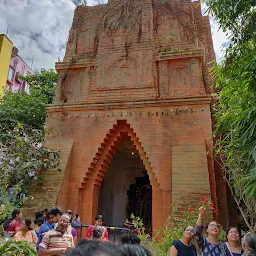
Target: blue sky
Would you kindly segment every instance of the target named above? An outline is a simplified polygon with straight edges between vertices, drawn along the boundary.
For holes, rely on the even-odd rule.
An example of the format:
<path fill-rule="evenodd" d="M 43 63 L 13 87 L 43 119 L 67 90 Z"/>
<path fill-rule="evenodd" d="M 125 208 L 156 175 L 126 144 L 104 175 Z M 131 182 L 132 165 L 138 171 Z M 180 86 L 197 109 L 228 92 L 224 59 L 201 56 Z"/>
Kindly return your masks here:
<path fill-rule="evenodd" d="M 8 37 L 19 50 L 20 57 L 30 66 L 32 65 L 33 70 L 38 71 L 42 68 L 54 68 L 55 63 L 58 59 L 62 60 L 65 52 L 65 47 L 68 37 L 68 33 L 72 23 L 75 6 L 71 0 L 0 0 L 0 34 L 7 34 Z M 218 31 L 218 27 L 211 17 L 214 46 L 217 59 L 220 59 L 222 55 L 221 50 L 221 46 L 226 44 L 227 40 L 224 33 Z M 87 5 L 92 5 L 97 4 L 97 1 L 103 2 L 107 0 L 87 0 Z"/>

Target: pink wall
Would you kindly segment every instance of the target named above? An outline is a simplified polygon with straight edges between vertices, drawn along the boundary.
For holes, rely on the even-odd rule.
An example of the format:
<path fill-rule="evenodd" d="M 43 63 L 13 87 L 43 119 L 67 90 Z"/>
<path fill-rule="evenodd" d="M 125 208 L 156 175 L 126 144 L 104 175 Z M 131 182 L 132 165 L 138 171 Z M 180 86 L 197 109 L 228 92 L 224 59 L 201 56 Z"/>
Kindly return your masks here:
<path fill-rule="evenodd" d="M 29 93 L 29 85 L 24 81 L 19 78 L 18 78 L 17 74 L 26 75 L 29 73 L 34 74 L 34 73 L 28 65 L 17 55 L 11 58 L 10 63 L 9 72 L 7 82 L 7 89 L 14 91 L 24 90 L 25 92 Z"/>

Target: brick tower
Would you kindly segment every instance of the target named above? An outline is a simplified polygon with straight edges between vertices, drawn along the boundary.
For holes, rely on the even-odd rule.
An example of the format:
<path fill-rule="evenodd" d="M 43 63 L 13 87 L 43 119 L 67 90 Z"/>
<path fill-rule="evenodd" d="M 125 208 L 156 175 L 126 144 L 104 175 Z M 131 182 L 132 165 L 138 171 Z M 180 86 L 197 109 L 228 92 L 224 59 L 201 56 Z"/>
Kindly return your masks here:
<path fill-rule="evenodd" d="M 56 68 L 59 73 L 59 77 L 54 104 L 48 107 L 47 127 L 53 132 L 47 139 L 48 146 L 60 150 L 62 172 L 57 174 L 49 171 L 45 177 L 45 200 L 35 198 L 40 206 L 49 207 L 57 203 L 64 209 L 70 209 L 80 214 L 83 223 L 91 223 L 97 213 L 103 213 L 107 225 L 121 225 L 123 220 L 133 211 L 151 219 L 147 221 L 152 227 L 153 233 L 162 226 L 169 214 L 171 204 L 176 204 L 182 209 L 197 205 L 202 195 L 217 203 L 213 157 L 212 124 L 210 106 L 211 100 L 210 96 L 212 80 L 207 71 L 207 64 L 215 58 L 213 50 L 209 19 L 201 15 L 200 3 L 187 0 L 111 0 L 107 4 L 90 7 L 80 6 L 76 9 L 66 48 L 66 52 L 63 62 L 56 63 Z M 142 206 L 143 200 L 148 202 L 147 206 Z M 142 190 L 139 200 L 137 195 Z M 144 197 L 145 192 L 149 197 Z"/>

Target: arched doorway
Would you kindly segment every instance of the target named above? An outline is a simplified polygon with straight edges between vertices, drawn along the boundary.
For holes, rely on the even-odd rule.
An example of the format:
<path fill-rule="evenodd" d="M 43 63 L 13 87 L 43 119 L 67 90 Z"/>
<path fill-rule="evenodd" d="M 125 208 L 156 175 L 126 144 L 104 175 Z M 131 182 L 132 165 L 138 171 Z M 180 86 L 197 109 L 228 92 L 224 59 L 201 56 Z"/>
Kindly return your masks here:
<path fill-rule="evenodd" d="M 131 213 L 142 218 L 148 232 L 151 232 L 152 226 L 152 186 L 151 188 L 149 177 L 138 152 L 132 142 L 129 136 L 124 136 L 120 142 L 107 169 L 99 191 L 98 202 L 98 213 L 103 214 L 104 218 L 104 224 L 112 226 L 123 226 L 126 219 L 128 219 Z"/>
<path fill-rule="evenodd" d="M 152 233 L 154 234 L 161 226 L 163 222 L 162 212 L 163 208 L 162 200 L 162 190 L 160 187 L 145 151 L 135 132 L 126 121 L 128 120 L 118 120 L 116 125 L 114 124 L 112 129 L 109 130 L 94 157 L 85 175 L 81 180 L 81 184 L 79 188 L 79 201 L 84 203 L 79 204 L 78 210 L 81 214 L 81 220 L 85 223 L 94 223 L 95 216 L 100 213 L 98 208 L 99 206 L 98 202 L 104 200 L 103 198 L 99 200 L 102 183 L 118 147 L 119 147 L 125 136 L 130 141 L 131 141 L 135 148 L 134 153 L 138 154 L 143 163 L 143 171 L 148 171 L 137 178 L 141 178 L 148 174 L 152 188 L 151 197 L 152 195 L 152 210 L 149 214 L 151 216 Z M 128 183 L 129 185 L 128 190 L 125 190 L 125 192 L 129 191 L 131 185 L 136 183 L 135 175 L 134 177 L 135 183 Z M 101 208 L 106 206 L 100 206 Z"/>

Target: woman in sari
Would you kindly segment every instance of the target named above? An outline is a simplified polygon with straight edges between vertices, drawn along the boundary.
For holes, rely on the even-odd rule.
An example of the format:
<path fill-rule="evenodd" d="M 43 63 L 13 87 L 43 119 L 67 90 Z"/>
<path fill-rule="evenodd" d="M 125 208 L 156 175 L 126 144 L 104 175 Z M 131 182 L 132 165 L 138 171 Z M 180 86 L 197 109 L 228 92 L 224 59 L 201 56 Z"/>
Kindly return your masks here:
<path fill-rule="evenodd" d="M 26 219 L 21 222 L 19 231 L 14 235 L 14 239 L 17 241 L 26 241 L 31 243 L 35 248 L 38 240 L 38 238 L 34 230 L 30 227 L 31 223 L 31 220 L 27 219 Z"/>

